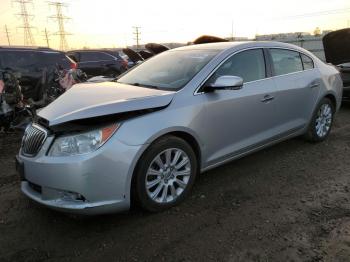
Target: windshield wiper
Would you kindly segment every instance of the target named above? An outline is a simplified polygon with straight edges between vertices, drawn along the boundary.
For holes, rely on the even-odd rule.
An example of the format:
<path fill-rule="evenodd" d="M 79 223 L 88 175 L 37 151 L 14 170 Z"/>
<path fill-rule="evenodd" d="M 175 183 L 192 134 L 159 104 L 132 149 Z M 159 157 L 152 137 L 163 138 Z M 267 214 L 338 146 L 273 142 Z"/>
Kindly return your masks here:
<path fill-rule="evenodd" d="M 152 85 L 139 83 L 140 82 L 130 83 L 119 82 L 117 78 L 116 81 L 117 83 L 131 85 L 136 86 L 149 88 L 156 89 L 160 89 L 160 87 Z"/>
<path fill-rule="evenodd" d="M 143 84 L 136 82 L 138 83 L 131 83 L 130 85 L 138 86 L 143 87 L 155 89 L 159 89 L 159 87 L 152 85 L 147 84 Z"/>

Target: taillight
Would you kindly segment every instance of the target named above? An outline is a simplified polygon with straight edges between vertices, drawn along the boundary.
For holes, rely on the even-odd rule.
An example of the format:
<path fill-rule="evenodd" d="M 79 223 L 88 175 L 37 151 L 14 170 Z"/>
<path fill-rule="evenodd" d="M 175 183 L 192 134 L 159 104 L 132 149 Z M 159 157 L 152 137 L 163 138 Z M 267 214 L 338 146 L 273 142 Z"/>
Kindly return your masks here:
<path fill-rule="evenodd" d="M 77 69 L 77 63 L 72 62 L 70 65 L 70 68 L 73 69 Z"/>

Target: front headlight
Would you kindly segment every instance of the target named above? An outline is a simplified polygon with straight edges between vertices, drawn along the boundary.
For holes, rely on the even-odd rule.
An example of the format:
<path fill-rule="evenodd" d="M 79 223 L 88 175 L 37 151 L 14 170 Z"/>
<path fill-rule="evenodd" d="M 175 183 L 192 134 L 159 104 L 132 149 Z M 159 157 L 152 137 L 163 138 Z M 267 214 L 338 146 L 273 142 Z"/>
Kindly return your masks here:
<path fill-rule="evenodd" d="M 49 152 L 49 156 L 55 156 L 53 157 L 62 156 L 69 156 L 89 153 L 95 151 L 105 143 L 113 134 L 120 126 L 119 124 L 113 124 L 113 125 L 99 129 L 87 132 L 75 134 L 74 135 L 64 136 L 56 138 Z"/>

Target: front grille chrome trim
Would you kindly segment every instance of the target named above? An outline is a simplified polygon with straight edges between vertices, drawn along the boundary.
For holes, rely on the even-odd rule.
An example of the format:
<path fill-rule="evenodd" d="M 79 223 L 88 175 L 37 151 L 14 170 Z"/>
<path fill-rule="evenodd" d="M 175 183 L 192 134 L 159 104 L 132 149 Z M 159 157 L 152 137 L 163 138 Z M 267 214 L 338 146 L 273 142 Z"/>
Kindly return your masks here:
<path fill-rule="evenodd" d="M 25 133 L 22 140 L 21 153 L 25 156 L 30 157 L 34 157 L 39 152 L 47 138 L 48 134 L 48 131 L 40 126 L 36 124 L 31 124 L 26 128 Z"/>

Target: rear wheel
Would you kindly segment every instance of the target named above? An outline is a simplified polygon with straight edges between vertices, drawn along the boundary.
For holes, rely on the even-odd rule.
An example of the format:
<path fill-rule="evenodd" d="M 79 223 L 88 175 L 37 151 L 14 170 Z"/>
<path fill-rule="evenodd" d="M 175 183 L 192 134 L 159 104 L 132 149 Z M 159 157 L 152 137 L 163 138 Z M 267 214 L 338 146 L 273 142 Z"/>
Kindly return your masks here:
<path fill-rule="evenodd" d="M 152 212 L 162 211 L 178 204 L 188 195 L 194 183 L 197 170 L 197 163 L 195 153 L 188 143 L 178 137 L 168 136 L 159 140 L 151 145 L 140 159 L 135 175 L 134 192 L 137 202 L 145 209 Z"/>
<path fill-rule="evenodd" d="M 320 142 L 326 139 L 330 132 L 332 127 L 335 109 L 333 104 L 330 99 L 326 98 L 323 98 L 318 105 L 318 106 L 314 114 L 310 124 L 309 127 L 308 131 L 305 136 L 306 136 L 307 140 L 311 141 L 312 142 Z"/>

